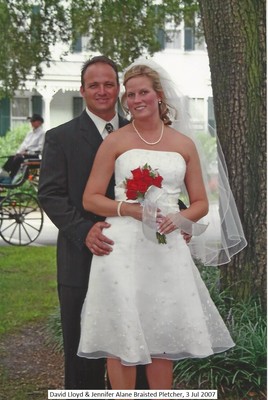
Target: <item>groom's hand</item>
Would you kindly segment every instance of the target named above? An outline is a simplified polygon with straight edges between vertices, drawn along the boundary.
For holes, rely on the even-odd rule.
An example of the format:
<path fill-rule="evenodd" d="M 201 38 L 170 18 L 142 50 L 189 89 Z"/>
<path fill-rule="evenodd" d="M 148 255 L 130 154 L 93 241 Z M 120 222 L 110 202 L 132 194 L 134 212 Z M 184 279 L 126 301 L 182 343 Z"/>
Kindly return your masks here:
<path fill-rule="evenodd" d="M 182 234 L 184 239 L 187 244 L 191 241 L 192 235 L 185 233 L 187 232 L 181 231 L 181 235 Z M 187 209 L 187 207 L 182 200 L 178 199 L 178 201 L 179 209 L 182 210 Z"/>
<path fill-rule="evenodd" d="M 183 231 L 181 231 L 181 235 L 182 234 L 184 239 L 187 244 L 191 241 L 192 235 L 189 234 Z"/>
<path fill-rule="evenodd" d="M 103 229 L 108 228 L 112 225 L 104 221 L 103 222 L 99 222 L 95 223 L 88 233 L 86 238 L 85 240 L 85 244 L 90 251 L 95 255 L 100 256 L 107 255 L 113 250 L 111 246 L 115 243 L 103 234 Z"/>

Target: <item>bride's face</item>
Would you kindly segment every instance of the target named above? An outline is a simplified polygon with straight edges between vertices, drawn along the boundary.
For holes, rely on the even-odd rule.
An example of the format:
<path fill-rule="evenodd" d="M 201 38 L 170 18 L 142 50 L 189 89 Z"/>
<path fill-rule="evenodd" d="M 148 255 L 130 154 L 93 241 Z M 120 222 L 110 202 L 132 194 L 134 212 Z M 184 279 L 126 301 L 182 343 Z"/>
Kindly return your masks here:
<path fill-rule="evenodd" d="M 134 119 L 149 117 L 155 115 L 155 114 L 159 115 L 159 109 L 158 104 L 160 97 L 154 89 L 151 79 L 146 76 L 138 76 L 129 79 L 126 84 L 126 93 L 127 105 L 129 110 L 131 114 Z"/>

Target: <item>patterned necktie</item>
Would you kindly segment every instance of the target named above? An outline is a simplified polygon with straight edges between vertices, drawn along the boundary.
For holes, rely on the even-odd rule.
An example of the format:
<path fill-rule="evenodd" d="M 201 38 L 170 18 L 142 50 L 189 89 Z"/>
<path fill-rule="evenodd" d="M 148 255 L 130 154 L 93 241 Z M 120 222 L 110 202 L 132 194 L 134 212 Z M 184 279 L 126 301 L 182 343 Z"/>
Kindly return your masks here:
<path fill-rule="evenodd" d="M 114 129 L 112 124 L 111 123 L 107 123 L 105 126 L 105 130 L 106 129 L 108 133 L 111 133 Z"/>

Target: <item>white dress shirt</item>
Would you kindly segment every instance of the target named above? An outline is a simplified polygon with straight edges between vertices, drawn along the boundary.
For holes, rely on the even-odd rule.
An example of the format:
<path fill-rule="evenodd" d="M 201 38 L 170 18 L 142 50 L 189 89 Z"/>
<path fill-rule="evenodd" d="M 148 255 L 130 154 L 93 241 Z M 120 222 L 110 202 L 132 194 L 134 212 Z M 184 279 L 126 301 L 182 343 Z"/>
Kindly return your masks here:
<path fill-rule="evenodd" d="M 86 107 L 86 111 L 89 116 L 93 121 L 101 135 L 104 140 L 108 135 L 108 132 L 106 131 L 105 126 L 107 123 L 111 123 L 113 126 L 114 130 L 117 130 L 119 127 L 119 118 L 117 113 L 115 113 L 115 116 L 109 121 L 104 120 L 93 113 Z"/>
<path fill-rule="evenodd" d="M 30 153 L 41 152 L 43 147 L 44 142 L 45 132 L 42 126 L 37 127 L 39 128 L 34 129 L 28 133 L 23 141 L 17 151 L 18 154 L 26 152 Z"/>

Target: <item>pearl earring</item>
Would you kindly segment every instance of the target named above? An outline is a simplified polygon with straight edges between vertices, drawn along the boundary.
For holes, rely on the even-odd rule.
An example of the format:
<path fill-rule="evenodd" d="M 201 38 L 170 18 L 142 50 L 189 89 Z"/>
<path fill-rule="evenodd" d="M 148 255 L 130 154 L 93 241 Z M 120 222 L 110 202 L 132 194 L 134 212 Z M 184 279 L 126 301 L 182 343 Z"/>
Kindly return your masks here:
<path fill-rule="evenodd" d="M 162 102 L 159 98 L 158 103 L 160 106 L 162 103 Z"/>

